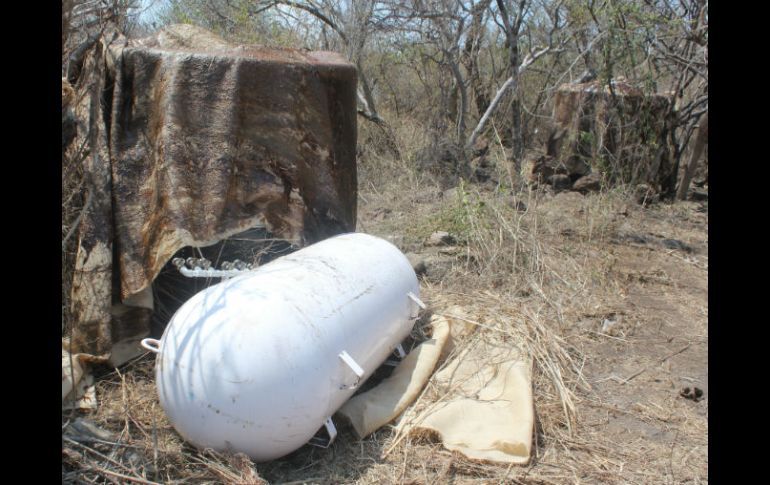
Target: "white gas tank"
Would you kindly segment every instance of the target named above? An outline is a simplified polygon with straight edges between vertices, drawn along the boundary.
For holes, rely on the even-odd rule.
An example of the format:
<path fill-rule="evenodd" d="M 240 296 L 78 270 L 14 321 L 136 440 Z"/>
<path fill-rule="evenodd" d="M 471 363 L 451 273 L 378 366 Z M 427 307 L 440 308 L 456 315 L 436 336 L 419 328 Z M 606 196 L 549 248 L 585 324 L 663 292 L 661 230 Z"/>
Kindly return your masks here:
<path fill-rule="evenodd" d="M 162 407 L 181 436 L 198 447 L 243 452 L 259 462 L 279 458 L 303 446 L 325 423 L 331 434 L 335 434 L 329 418 L 384 361 L 410 332 L 418 313 L 419 284 L 409 261 L 397 248 L 385 240 L 357 232 L 333 237 L 275 260 L 259 268 L 207 288 L 188 300 L 172 318 L 159 342 L 148 339 L 143 343 L 157 352 L 156 371 L 157 388 Z"/>

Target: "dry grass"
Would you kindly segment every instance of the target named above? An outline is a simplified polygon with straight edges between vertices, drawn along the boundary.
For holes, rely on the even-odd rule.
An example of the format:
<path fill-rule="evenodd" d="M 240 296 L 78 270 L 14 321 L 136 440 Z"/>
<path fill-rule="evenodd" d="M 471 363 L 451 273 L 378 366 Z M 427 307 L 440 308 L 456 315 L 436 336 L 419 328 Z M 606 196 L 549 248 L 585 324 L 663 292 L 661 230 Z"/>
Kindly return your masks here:
<path fill-rule="evenodd" d="M 457 235 L 458 244 L 441 255 L 451 263 L 443 277 L 422 280 L 422 294 L 431 311 L 440 312 L 456 303 L 467 308 L 478 328 L 471 339 L 490 339 L 518 345 L 532 357 L 536 420 L 532 462 L 526 468 L 479 463 L 444 449 L 433 437 L 401 434 L 398 424 L 386 426 L 365 440 L 357 440 L 344 423 L 338 423 L 340 437 L 328 450 L 307 446 L 278 461 L 255 465 L 241 457 L 196 450 L 185 444 L 170 426 L 158 402 L 154 385 L 152 356 L 144 356 L 125 367 L 98 377 L 99 409 L 86 417 L 113 434 L 109 443 L 63 442 L 63 477 L 67 483 L 293 483 L 356 483 L 367 484 L 478 483 L 577 484 L 600 483 L 707 483 L 707 406 L 678 398 L 675 387 L 681 379 L 702 382 L 696 371 L 707 362 L 705 323 L 709 315 L 703 289 L 707 275 L 707 216 L 690 203 L 644 208 L 632 202 L 630 191 L 619 189 L 588 196 L 527 191 L 514 194 L 498 147 L 490 155 L 498 161 L 497 182 L 482 186 L 462 184 L 448 193 L 433 177 L 418 170 L 418 161 L 408 156 L 394 158 L 383 145 L 383 131 L 365 123 L 361 139 L 377 141 L 366 145 L 360 173 L 359 230 L 390 238 L 405 251 L 426 252 L 423 242 L 434 230 L 445 230 Z M 634 244 L 622 239 L 628 234 L 675 238 L 702 249 L 693 254 L 669 250 L 657 244 Z M 415 126 L 393 127 L 400 153 L 411 154 L 428 141 Z M 612 331 L 601 331 L 603 319 L 618 320 Z M 413 406 L 416 411 L 430 404 L 425 396 Z M 67 414 L 62 419 L 71 423 L 78 416 Z"/>
<path fill-rule="evenodd" d="M 692 203 L 644 208 L 632 202 L 632 194 L 622 188 L 586 197 L 574 193 L 550 194 L 526 192 L 513 197 L 502 187 L 461 186 L 442 199 L 440 187 L 427 185 L 416 192 L 397 192 L 392 186 L 364 192 L 364 217 L 387 205 L 389 217 L 366 228 L 382 236 L 407 235 L 401 242 L 403 250 L 418 251 L 423 240 L 434 230 L 445 230 L 458 235 L 460 250 L 455 252 L 455 263 L 444 279 L 423 282 L 423 292 L 435 308 L 454 303 L 468 305 L 488 325 L 480 329 L 479 338 L 497 338 L 502 334 L 524 342 L 536 365 L 533 380 L 538 426 L 532 466 L 513 469 L 487 464 L 468 464 L 461 456 L 452 456 L 452 475 L 456 483 L 475 480 L 517 483 L 673 483 L 679 474 L 690 475 L 694 483 L 705 483 L 707 468 L 707 420 L 681 400 L 661 392 L 661 400 L 645 400 L 646 375 L 660 373 L 661 360 L 645 354 L 644 328 L 657 326 L 668 318 L 633 303 L 629 295 L 638 287 L 659 292 L 678 307 L 685 322 L 704 322 L 708 318 L 704 293 L 695 296 L 681 290 L 694 281 L 704 283 L 708 268 L 706 254 L 690 255 L 653 245 L 634 247 L 617 243 L 627 232 L 680 239 L 694 246 L 707 247 L 707 217 Z M 622 375 L 623 386 L 632 389 L 624 404 L 608 402 L 605 390 L 593 387 L 594 380 L 586 375 L 586 367 L 596 367 L 605 356 L 595 354 L 607 342 L 620 347 L 622 352 L 639 353 L 633 360 L 640 368 Z M 636 436 L 632 442 L 618 441 L 617 431 L 603 428 L 617 415 L 662 428 L 671 443 L 653 443 Z M 406 439 L 392 452 L 406 463 L 418 464 L 441 451 L 433 444 Z M 440 469 L 426 470 L 423 465 L 419 475 L 425 484 L 440 481 Z M 607 317 L 621 321 L 611 334 L 602 332 L 598 324 Z M 674 342 L 673 359 L 691 350 L 690 346 Z M 421 194 L 427 194 L 434 202 L 420 205 Z M 701 348 L 702 359 L 695 364 L 706 365 L 707 353 Z M 673 405 L 675 409 L 664 417 L 659 413 Z M 595 419 L 602 411 L 607 417 L 607 423 Z M 409 480 L 389 475 L 393 483 Z M 671 415 L 683 422 L 672 427 Z M 627 402 L 640 401 L 626 410 Z M 527 205 L 523 212 L 516 199 Z"/>
<path fill-rule="evenodd" d="M 120 369 L 99 377 L 97 387 L 100 407 L 87 418 L 109 434 L 109 438 L 94 440 L 92 434 L 77 432 L 78 415 L 72 411 L 63 416 L 63 482 L 70 483 L 197 483 L 203 484 L 236 483 L 247 485 L 260 485 L 266 483 L 258 474 L 250 461 L 243 454 L 227 455 L 208 450 L 198 451 L 187 446 L 171 427 L 158 402 L 153 379 L 154 359 L 146 354 Z"/>

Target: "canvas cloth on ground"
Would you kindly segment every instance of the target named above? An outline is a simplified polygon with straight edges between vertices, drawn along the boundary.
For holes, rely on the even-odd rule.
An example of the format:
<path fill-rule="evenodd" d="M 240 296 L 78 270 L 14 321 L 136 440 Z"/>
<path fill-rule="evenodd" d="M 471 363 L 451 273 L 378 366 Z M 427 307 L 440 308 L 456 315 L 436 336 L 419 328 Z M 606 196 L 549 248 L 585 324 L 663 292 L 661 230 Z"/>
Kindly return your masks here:
<path fill-rule="evenodd" d="M 470 323 L 466 311 L 459 307 L 452 307 L 443 315 L 434 315 L 431 320 L 433 331 L 432 337 L 413 350 L 399 365 L 391 376 L 372 389 L 353 398 L 344 405 L 339 413 L 350 421 L 357 435 L 363 438 L 400 416 L 418 397 L 427 384 L 423 399 L 428 405 L 406 413 L 399 424 L 402 433 L 429 433 L 438 435 L 444 447 L 457 451 L 472 459 L 515 464 L 529 463 L 534 425 L 534 411 L 531 378 L 531 360 L 509 342 L 503 343 L 488 339 L 473 339 L 465 343 L 460 351 L 456 351 L 456 345 L 470 334 L 475 327 Z"/>

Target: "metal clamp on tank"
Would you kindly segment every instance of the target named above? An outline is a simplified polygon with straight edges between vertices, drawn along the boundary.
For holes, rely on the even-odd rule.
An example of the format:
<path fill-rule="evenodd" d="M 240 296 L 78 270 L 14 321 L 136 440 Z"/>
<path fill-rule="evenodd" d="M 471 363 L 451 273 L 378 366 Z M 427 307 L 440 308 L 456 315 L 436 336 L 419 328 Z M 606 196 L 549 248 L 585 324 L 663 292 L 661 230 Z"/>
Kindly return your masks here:
<path fill-rule="evenodd" d="M 357 378 L 355 382 L 351 385 L 347 385 L 343 384 L 339 389 L 356 389 L 364 374 L 364 371 L 361 367 L 347 352 L 343 350 L 338 356 L 343 362 L 349 366 L 352 371 L 356 374 Z"/>
<path fill-rule="evenodd" d="M 328 448 L 335 440 L 337 435 L 337 431 L 331 417 L 328 417 L 324 424 L 324 427 L 328 434 L 327 440 L 319 436 L 315 436 L 311 438 L 308 444 L 318 447 L 323 448 Z"/>
<path fill-rule="evenodd" d="M 428 309 L 425 303 L 421 300 L 412 292 L 408 292 L 407 297 L 415 303 L 420 309 L 424 310 Z M 416 314 L 414 316 L 410 316 L 410 320 L 415 320 L 420 317 L 419 316 L 419 309 Z"/>
<path fill-rule="evenodd" d="M 383 365 L 394 367 L 398 366 L 399 364 L 407 355 L 403 347 L 400 343 L 395 347 L 394 352 L 398 360 L 391 359 L 385 361 Z"/>

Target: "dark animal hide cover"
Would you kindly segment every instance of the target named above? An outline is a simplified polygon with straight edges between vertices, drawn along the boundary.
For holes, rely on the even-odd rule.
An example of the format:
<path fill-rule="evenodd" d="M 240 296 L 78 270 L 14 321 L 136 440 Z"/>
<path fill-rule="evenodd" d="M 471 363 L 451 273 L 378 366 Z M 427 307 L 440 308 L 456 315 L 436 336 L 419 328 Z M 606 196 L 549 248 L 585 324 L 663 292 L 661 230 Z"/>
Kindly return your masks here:
<path fill-rule="evenodd" d="M 581 84 L 564 84 L 555 92 L 553 114 L 555 126 L 548 143 L 547 154 L 568 169 L 569 174 L 584 175 L 592 171 L 600 173 L 610 182 L 637 183 L 641 182 L 656 186 L 658 190 L 669 191 L 676 175 L 672 162 L 670 137 L 673 124 L 671 106 L 672 96 L 662 94 L 646 95 L 639 89 L 623 81 L 614 82 L 609 86 L 597 80 Z"/>
<path fill-rule="evenodd" d="M 88 176 L 88 203 L 80 227 L 80 238 L 72 291 L 73 351 L 101 355 L 113 351 L 113 363 L 120 363 L 114 348 L 120 341 L 135 349 L 137 340 L 147 335 L 152 303 L 151 283 L 175 252 L 185 246 L 206 246 L 262 223 L 275 236 L 301 245 L 356 229 L 356 68 L 335 53 L 229 45 L 209 32 L 189 26 L 173 26 L 150 38 L 137 41 L 100 39 L 86 57 L 75 85 L 79 100 L 76 110 L 91 151 L 85 165 Z"/>

